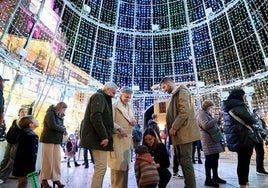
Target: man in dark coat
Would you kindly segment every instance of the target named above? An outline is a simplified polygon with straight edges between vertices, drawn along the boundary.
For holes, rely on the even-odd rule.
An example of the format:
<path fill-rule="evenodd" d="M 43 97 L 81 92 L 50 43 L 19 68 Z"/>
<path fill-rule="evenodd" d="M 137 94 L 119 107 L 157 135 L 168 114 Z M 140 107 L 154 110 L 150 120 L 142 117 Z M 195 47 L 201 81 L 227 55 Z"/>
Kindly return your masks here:
<path fill-rule="evenodd" d="M 114 127 L 112 108 L 112 97 L 114 97 L 118 88 L 116 84 L 112 82 L 109 82 L 104 85 L 104 90 L 101 89 L 91 96 L 84 116 L 84 122 L 81 128 L 81 141 L 80 143 L 81 147 L 86 148 L 92 149 L 94 150 L 93 154 L 95 165 L 94 173 L 92 177 L 92 183 L 91 188 L 98 188 L 102 187 L 103 183 L 103 179 L 106 172 L 107 166 L 107 151 L 113 151 L 113 142 L 112 135 Z"/>
<path fill-rule="evenodd" d="M 256 174 L 259 175 L 268 175 L 268 172 L 265 170 L 264 165 L 264 160 L 265 152 L 263 144 L 263 140 L 266 136 L 267 129 L 266 126 L 264 119 L 263 121 L 264 113 L 262 109 L 254 109 L 253 112 L 253 116 L 256 120 L 257 122 L 256 126 L 258 129 L 262 138 L 262 139 L 258 140 L 261 142 L 255 144 L 254 147 L 256 155 Z M 264 133 L 266 134 L 263 134 Z"/>

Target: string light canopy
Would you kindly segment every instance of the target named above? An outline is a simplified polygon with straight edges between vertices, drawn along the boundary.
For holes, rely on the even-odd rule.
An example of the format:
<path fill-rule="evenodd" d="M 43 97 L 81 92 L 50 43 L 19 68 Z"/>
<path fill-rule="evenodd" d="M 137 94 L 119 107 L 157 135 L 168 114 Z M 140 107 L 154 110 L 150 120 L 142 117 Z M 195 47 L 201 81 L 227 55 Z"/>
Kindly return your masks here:
<path fill-rule="evenodd" d="M 213 0 L 128 0 L 104 1 L 100 0 L 84 1 L 62 1 L 56 5 L 63 12 L 62 23 L 62 29 L 66 36 L 66 42 L 69 46 L 65 57 L 102 83 L 112 80 L 121 85 L 138 86 L 142 92 L 152 92 L 151 87 L 159 83 L 163 76 L 171 76 L 177 82 L 190 83 L 203 82 L 205 86 L 216 85 L 224 85 L 234 82 L 238 79 L 248 78 L 258 70 L 264 70 L 264 60 L 268 54 L 267 43 L 267 22 L 268 17 L 267 13 L 268 5 L 255 0 L 246 1 L 242 0 L 229 1 Z M 90 7 L 90 12 L 86 16 L 79 14 L 85 6 Z M 73 36 L 78 36 L 75 46 Z M 79 19 L 81 24 L 78 26 Z"/>

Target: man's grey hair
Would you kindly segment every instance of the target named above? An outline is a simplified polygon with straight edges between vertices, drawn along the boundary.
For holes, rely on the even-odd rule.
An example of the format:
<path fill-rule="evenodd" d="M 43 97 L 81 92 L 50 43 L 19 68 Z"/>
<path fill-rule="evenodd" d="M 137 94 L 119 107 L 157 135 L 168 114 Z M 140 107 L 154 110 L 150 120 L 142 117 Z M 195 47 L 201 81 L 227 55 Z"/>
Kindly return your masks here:
<path fill-rule="evenodd" d="M 104 86 L 104 90 L 107 90 L 108 88 L 112 89 L 116 89 L 114 90 L 118 89 L 118 86 L 113 82 L 106 82 Z"/>
<path fill-rule="evenodd" d="M 133 90 L 129 87 L 125 86 L 121 88 L 120 93 L 124 93 L 133 94 Z"/>

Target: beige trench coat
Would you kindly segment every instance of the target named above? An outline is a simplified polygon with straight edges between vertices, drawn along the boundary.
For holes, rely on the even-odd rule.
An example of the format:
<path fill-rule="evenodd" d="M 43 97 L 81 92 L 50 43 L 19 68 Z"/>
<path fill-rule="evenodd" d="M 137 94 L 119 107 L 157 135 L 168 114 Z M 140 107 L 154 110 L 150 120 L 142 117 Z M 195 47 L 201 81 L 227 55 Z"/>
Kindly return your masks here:
<path fill-rule="evenodd" d="M 182 85 L 181 84 L 173 94 L 170 101 L 166 116 L 166 121 L 168 130 L 173 127 L 176 131 L 177 129 L 176 134 L 171 136 L 172 145 L 185 144 L 190 143 L 197 140 L 200 140 L 200 133 L 198 124 L 195 115 L 194 105 L 192 99 L 191 93 L 188 88 Z"/>
<path fill-rule="evenodd" d="M 124 106 L 120 100 L 113 104 L 113 116 L 114 120 L 115 134 L 113 134 L 113 143 L 114 151 L 108 153 L 108 165 L 111 169 L 116 170 L 125 171 L 129 170 L 131 161 L 132 136 L 132 126 L 130 126 L 130 122 L 134 120 L 134 112 L 132 106 L 128 104 L 126 107 Z M 120 128 L 124 130 L 128 135 L 128 137 L 123 137 L 116 131 L 119 127 Z"/>

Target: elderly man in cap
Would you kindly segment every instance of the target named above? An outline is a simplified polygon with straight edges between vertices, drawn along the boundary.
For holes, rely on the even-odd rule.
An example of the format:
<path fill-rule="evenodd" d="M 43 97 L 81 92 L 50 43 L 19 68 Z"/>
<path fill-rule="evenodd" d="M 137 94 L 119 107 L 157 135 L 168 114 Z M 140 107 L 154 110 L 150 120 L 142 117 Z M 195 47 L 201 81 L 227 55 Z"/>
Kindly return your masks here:
<path fill-rule="evenodd" d="M 9 79 L 5 79 L 1 77 L 3 76 L 0 76 L 0 129 L 1 129 L 4 118 L 4 99 L 3 95 L 4 83 L 5 81 L 9 81 Z"/>

